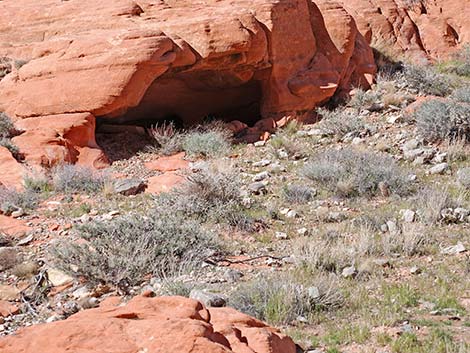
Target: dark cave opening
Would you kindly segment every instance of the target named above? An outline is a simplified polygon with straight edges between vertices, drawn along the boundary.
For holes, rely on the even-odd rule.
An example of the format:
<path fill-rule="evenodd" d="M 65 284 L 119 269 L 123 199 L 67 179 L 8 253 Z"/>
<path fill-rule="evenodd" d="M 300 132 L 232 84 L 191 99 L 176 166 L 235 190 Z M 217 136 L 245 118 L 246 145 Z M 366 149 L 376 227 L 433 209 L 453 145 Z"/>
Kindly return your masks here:
<path fill-rule="evenodd" d="M 111 160 L 128 158 L 152 143 L 145 129 L 158 125 L 171 123 L 176 129 L 186 129 L 215 120 L 228 121 L 238 120 L 252 127 L 261 117 L 260 110 L 262 95 L 261 85 L 259 81 L 252 79 L 253 74 L 248 74 L 249 80 L 241 79 L 245 75 L 220 72 L 200 72 L 193 74 L 187 73 L 183 76 L 161 77 L 154 81 L 146 91 L 138 106 L 129 109 L 119 117 L 97 117 L 96 132 L 97 141 Z"/>

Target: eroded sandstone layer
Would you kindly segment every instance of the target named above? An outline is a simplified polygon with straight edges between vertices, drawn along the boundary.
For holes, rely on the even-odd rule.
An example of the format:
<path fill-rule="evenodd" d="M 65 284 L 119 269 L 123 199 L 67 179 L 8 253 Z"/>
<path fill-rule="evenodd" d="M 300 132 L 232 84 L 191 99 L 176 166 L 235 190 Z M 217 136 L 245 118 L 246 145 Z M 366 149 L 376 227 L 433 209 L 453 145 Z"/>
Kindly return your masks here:
<path fill-rule="evenodd" d="M 99 308 L 87 310 L 74 315 L 64 321 L 39 325 L 21 330 L 16 334 L 0 340 L 0 352 L 5 353 L 37 353 L 38 351 L 50 353 L 78 352 L 83 353 L 144 353 L 168 353 L 172 352 L 185 353 L 295 353 L 296 347 L 292 340 L 260 321 L 229 308 L 215 308 L 207 309 L 199 302 L 181 297 L 163 297 L 153 298 L 135 297 L 126 306 L 103 305 Z"/>
<path fill-rule="evenodd" d="M 375 69 L 372 52 L 349 13 L 336 2 L 297 0 L 236 0 L 164 1 L 26 0 L 19 3 L 15 0 L 0 1 L 0 56 L 12 59 L 11 72 L 0 81 L 0 108 L 26 128 L 29 138 L 18 137 L 14 140 L 24 152 L 27 161 L 50 163 L 60 159 L 75 163 L 98 164 L 105 161 L 93 139 L 94 117 L 107 118 L 120 122 L 164 119 L 175 116 L 186 124 L 195 123 L 210 115 L 228 120 L 241 120 L 251 125 L 262 118 L 280 118 L 310 110 L 336 93 L 371 82 Z M 58 129 L 60 136 L 49 136 Z M 74 135 L 73 140 L 64 135 Z M 91 149 L 98 151 L 89 155 Z"/>

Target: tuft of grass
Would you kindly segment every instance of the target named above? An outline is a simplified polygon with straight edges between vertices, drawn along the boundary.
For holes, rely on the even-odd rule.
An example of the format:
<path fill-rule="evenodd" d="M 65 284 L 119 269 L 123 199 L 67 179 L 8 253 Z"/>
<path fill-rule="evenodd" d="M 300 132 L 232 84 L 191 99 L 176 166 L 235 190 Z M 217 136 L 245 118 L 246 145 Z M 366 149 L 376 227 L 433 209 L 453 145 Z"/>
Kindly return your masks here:
<path fill-rule="evenodd" d="M 122 287 L 135 285 L 141 283 L 147 275 L 151 274 L 166 277 L 176 273 L 181 266 L 197 265 L 219 248 L 215 238 L 201 227 L 200 223 L 177 214 L 165 212 L 166 213 L 153 214 L 152 218 L 135 215 L 128 215 L 119 217 L 107 222 L 92 222 L 76 228 L 76 234 L 83 240 L 79 242 L 68 241 L 53 247 L 51 251 L 59 267 L 74 275 L 82 276 L 95 283 L 104 282 Z"/>
<path fill-rule="evenodd" d="M 6 113 L 2 112 L 0 112 L 0 138 L 8 138 L 12 137 L 15 133 L 15 128 L 13 123 Z"/>
<path fill-rule="evenodd" d="M 183 140 L 184 134 L 176 130 L 173 123 L 166 124 L 165 122 L 159 125 L 158 124 L 148 130 L 149 134 L 154 140 L 156 144 L 156 150 L 160 153 L 164 155 L 171 155 L 183 151 Z"/>
<path fill-rule="evenodd" d="M 197 131 L 189 132 L 182 138 L 182 145 L 183 149 L 188 155 L 193 157 L 214 158 L 224 156 L 228 154 L 231 148 L 228 133 L 222 130 Z"/>
<path fill-rule="evenodd" d="M 360 196 L 371 197 L 379 194 L 380 188 L 387 188 L 388 192 L 400 195 L 408 194 L 411 190 L 410 183 L 406 173 L 395 162 L 392 158 L 384 155 L 350 149 L 336 150 L 331 149 L 316 156 L 308 163 L 303 167 L 303 174 L 308 178 L 318 183 L 327 189 L 341 196 L 349 197 Z"/>
<path fill-rule="evenodd" d="M 414 113 L 414 117 L 416 121 L 417 131 L 429 142 L 433 142 L 449 140 L 464 139 L 468 140 L 470 135 L 470 105 L 457 102 L 454 100 L 440 100 L 434 99 L 423 102 Z"/>
<path fill-rule="evenodd" d="M 462 186 L 467 189 L 469 189 L 470 187 L 470 167 L 465 167 L 467 168 L 462 168 L 457 171 L 457 182 Z"/>
<path fill-rule="evenodd" d="M 66 164 L 55 167 L 52 171 L 52 184 L 55 191 L 66 193 L 78 193 L 83 192 L 92 194 L 97 193 L 102 191 L 108 179 L 108 177 L 102 173 L 90 169 L 85 167 Z"/>
<path fill-rule="evenodd" d="M 437 224 L 441 219 L 441 211 L 446 208 L 453 207 L 455 203 L 447 189 L 434 188 L 430 187 L 424 187 L 419 190 L 416 196 L 415 203 L 417 207 L 417 213 L 420 221 L 426 224 Z"/>

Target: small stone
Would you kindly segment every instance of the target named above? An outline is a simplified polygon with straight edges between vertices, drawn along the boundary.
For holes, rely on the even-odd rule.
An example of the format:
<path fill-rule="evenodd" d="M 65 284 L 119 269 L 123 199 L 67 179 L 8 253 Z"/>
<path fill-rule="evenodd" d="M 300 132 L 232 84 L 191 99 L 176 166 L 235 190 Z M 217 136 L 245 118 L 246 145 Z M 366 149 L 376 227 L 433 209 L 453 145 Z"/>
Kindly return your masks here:
<path fill-rule="evenodd" d="M 311 129 L 307 131 L 307 134 L 310 136 L 321 136 L 330 135 L 333 133 L 324 130 L 322 129 Z"/>
<path fill-rule="evenodd" d="M 286 233 L 282 232 L 276 232 L 275 235 L 276 238 L 279 239 L 283 240 L 288 239 L 288 235 Z"/>
<path fill-rule="evenodd" d="M 99 302 L 99 301 L 97 298 L 93 297 L 84 297 L 79 300 L 77 304 L 82 309 L 90 309 L 98 306 Z M 145 297 L 144 293 L 141 295 Z"/>
<path fill-rule="evenodd" d="M 423 153 L 423 149 L 419 148 L 415 149 L 409 150 L 405 150 L 404 153 L 404 157 L 406 160 L 413 161 L 420 155 Z"/>
<path fill-rule="evenodd" d="M 267 159 L 263 159 L 263 160 L 256 162 L 251 165 L 254 167 L 263 167 L 268 166 L 271 162 L 271 161 Z"/>
<path fill-rule="evenodd" d="M 342 276 L 345 278 L 351 278 L 355 276 L 357 272 L 355 266 L 348 266 L 350 267 L 345 267 L 342 271 Z"/>
<path fill-rule="evenodd" d="M 253 177 L 253 181 L 256 182 L 264 180 L 270 177 L 269 173 L 266 171 L 264 171 L 257 174 Z"/>
<path fill-rule="evenodd" d="M 445 152 L 441 152 L 443 153 L 436 153 L 433 160 L 434 160 L 435 163 L 442 163 L 446 160 L 447 156 L 447 153 Z"/>
<path fill-rule="evenodd" d="M 417 149 L 420 144 L 418 140 L 414 139 L 407 141 L 402 147 L 403 151 L 407 151 Z"/>
<path fill-rule="evenodd" d="M 440 163 L 434 166 L 429 169 L 429 173 L 433 175 L 436 174 L 441 174 L 445 172 L 448 168 L 449 167 L 447 163 L 443 162 L 445 163 Z"/>
<path fill-rule="evenodd" d="M 443 254 L 447 254 L 449 255 L 461 253 L 466 251 L 466 249 L 464 245 L 460 242 L 459 241 L 456 245 L 447 247 L 441 250 L 442 255 Z"/>
<path fill-rule="evenodd" d="M 400 212 L 402 215 L 402 220 L 407 223 L 410 223 L 414 221 L 416 213 L 413 211 L 409 209 L 404 209 L 406 210 L 401 210 Z"/>
<path fill-rule="evenodd" d="M 284 150 L 279 150 L 278 149 L 277 154 L 280 159 L 288 159 L 288 153 Z"/>
<path fill-rule="evenodd" d="M 197 300 L 204 304 L 205 306 L 210 307 L 224 307 L 226 304 L 226 299 L 222 296 L 218 294 L 213 293 L 195 289 L 190 292 L 190 293 L 189 297 L 192 299 Z"/>
<path fill-rule="evenodd" d="M 359 137 L 356 137 L 352 139 L 351 144 L 354 145 L 358 145 L 364 142 L 364 140 L 363 139 Z"/>
<path fill-rule="evenodd" d="M 316 299 L 320 297 L 320 292 L 317 286 L 312 286 L 308 288 L 308 294 L 309 298 L 314 299 Z"/>
<path fill-rule="evenodd" d="M 25 214 L 24 210 L 22 208 L 18 208 L 18 209 L 12 212 L 11 215 L 14 218 L 18 218 L 24 216 Z"/>
<path fill-rule="evenodd" d="M 256 141 L 253 145 L 256 147 L 261 147 L 265 146 L 266 142 L 264 141 Z"/>
<path fill-rule="evenodd" d="M 278 163 L 274 163 L 270 165 L 268 169 L 269 169 L 270 172 L 275 174 L 283 172 L 287 171 L 286 170 L 286 168 L 280 164 Z"/>
<path fill-rule="evenodd" d="M 259 182 L 255 182 L 248 185 L 248 190 L 253 193 L 256 194 L 263 194 L 267 192 L 266 188 L 266 184 L 262 181 L 257 181 Z"/>
<path fill-rule="evenodd" d="M 147 186 L 145 182 L 139 179 L 119 179 L 114 182 L 114 191 L 119 194 L 125 195 L 126 196 L 135 195 L 140 193 L 144 191 Z"/>
<path fill-rule="evenodd" d="M 301 227 L 303 228 L 299 228 L 297 231 L 297 235 L 298 234 L 302 236 L 308 235 L 308 229 L 304 227 Z"/>
<path fill-rule="evenodd" d="M 73 278 L 72 277 L 57 269 L 52 268 L 48 268 L 50 269 L 47 269 L 48 278 L 52 285 L 56 287 L 65 285 L 72 282 Z"/>
<path fill-rule="evenodd" d="M 410 269 L 410 273 L 413 274 L 417 274 L 421 273 L 421 269 L 417 266 L 412 266 Z"/>
<path fill-rule="evenodd" d="M 337 212 L 329 212 L 326 218 L 327 222 L 333 222 L 331 223 L 340 222 L 346 219 L 346 217 L 343 213 Z"/>
<path fill-rule="evenodd" d="M 286 217 L 289 218 L 293 218 L 297 217 L 297 212 L 294 210 L 290 210 L 286 213 Z"/>
<path fill-rule="evenodd" d="M 399 229 L 396 223 L 397 222 L 391 221 L 387 221 L 386 226 L 387 224 L 388 231 L 392 234 L 397 234 L 399 231 Z"/>

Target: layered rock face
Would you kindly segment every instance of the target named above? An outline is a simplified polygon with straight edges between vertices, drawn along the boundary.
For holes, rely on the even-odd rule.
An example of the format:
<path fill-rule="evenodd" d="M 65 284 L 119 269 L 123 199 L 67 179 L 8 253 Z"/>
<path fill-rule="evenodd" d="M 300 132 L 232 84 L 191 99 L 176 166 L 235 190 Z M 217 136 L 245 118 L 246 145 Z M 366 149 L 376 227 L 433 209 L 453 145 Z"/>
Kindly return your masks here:
<path fill-rule="evenodd" d="M 416 60 L 437 59 L 444 59 L 470 41 L 470 24 L 468 20 L 470 1 L 465 0 L 339 0 L 356 21 L 358 29 L 367 39 L 378 47 L 395 50 L 396 53 L 406 53 L 407 56 Z"/>
<path fill-rule="evenodd" d="M 24 151 L 26 159 L 47 164 L 61 159 L 73 163 L 99 164 L 105 161 L 94 140 L 94 121 L 96 117 L 112 119 L 116 122 L 168 119 L 178 119 L 187 124 L 200 122 L 204 117 L 213 116 L 227 120 L 239 120 L 252 124 L 262 118 L 280 118 L 310 110 L 336 93 L 349 90 L 352 86 L 366 85 L 371 82 L 375 69 L 372 52 L 363 36 L 358 32 L 354 19 L 338 3 L 326 1 L 290 0 L 223 0 L 133 1 L 55 0 L 25 1 L 5 0 L 0 3 L 0 56 L 12 59 L 10 73 L 0 81 L 0 108 L 24 127 L 29 138 L 18 136 L 14 141 Z"/>
<path fill-rule="evenodd" d="M 37 353 L 39 348 L 41 352 L 54 353 L 77 352 L 86 353 L 143 353 L 168 353 L 172 352 L 185 353 L 296 353 L 296 348 L 291 339 L 281 334 L 276 330 L 255 319 L 229 308 L 212 308 L 208 311 L 199 302 L 181 297 L 163 297 L 153 298 L 135 297 L 127 305 L 118 307 L 105 303 L 99 308 L 87 310 L 74 315 L 64 321 L 40 325 L 20 330 L 17 334 L 0 340 L 0 352 L 5 353 Z"/>

